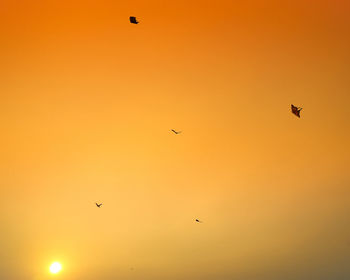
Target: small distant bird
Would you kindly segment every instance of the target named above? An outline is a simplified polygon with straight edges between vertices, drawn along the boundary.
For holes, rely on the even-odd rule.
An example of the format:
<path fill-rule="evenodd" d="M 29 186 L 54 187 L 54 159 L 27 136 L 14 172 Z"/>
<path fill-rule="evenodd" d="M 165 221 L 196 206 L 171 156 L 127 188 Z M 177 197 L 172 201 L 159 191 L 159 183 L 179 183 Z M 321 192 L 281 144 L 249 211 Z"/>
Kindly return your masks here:
<path fill-rule="evenodd" d="M 203 222 L 198 219 L 194 220 L 199 223 L 201 223 Z"/>
<path fill-rule="evenodd" d="M 130 23 L 134 24 L 138 24 L 139 23 L 136 18 L 137 17 L 131 16 L 130 16 L 129 20 L 130 18 Z"/>
<path fill-rule="evenodd" d="M 179 134 L 183 131 L 177 131 L 173 129 L 171 131 L 175 133 L 175 134 Z"/>
<path fill-rule="evenodd" d="M 293 114 L 300 118 L 300 112 L 302 109 L 301 107 L 293 106 L 295 105 L 291 104 L 291 110 Z"/>
<path fill-rule="evenodd" d="M 95 203 L 98 208 L 100 208 L 102 205 L 102 203 L 98 204 L 99 203 Z"/>

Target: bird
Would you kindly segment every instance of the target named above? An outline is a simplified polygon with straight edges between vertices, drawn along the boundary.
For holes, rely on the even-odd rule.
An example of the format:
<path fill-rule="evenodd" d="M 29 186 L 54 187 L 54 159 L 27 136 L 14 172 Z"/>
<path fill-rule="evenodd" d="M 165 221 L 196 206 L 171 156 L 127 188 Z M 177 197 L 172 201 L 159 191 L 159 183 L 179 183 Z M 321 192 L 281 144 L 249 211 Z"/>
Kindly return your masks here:
<path fill-rule="evenodd" d="M 293 106 L 295 105 L 291 104 L 291 109 L 292 113 L 298 117 L 299 119 L 300 117 L 300 112 L 302 109 L 301 107 Z"/>
<path fill-rule="evenodd" d="M 203 222 L 198 219 L 194 220 L 199 223 L 201 223 Z"/>
<path fill-rule="evenodd" d="M 173 129 L 171 131 L 175 133 L 175 134 L 179 134 L 183 131 L 177 131 Z"/>
<path fill-rule="evenodd" d="M 129 21 L 130 19 L 130 23 L 134 24 L 138 24 L 139 23 L 136 18 L 137 17 L 131 16 L 130 15 Z"/>
<path fill-rule="evenodd" d="M 98 208 L 100 208 L 102 205 L 102 203 L 98 204 L 99 203 L 95 203 Z"/>

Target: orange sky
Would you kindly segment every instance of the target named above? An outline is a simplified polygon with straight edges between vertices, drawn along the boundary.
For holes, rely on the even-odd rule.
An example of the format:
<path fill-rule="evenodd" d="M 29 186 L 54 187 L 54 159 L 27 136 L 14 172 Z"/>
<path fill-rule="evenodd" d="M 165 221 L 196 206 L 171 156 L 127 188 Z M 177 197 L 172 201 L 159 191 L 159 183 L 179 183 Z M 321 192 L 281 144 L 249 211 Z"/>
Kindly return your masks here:
<path fill-rule="evenodd" d="M 350 129 L 349 91 L 350 55 L 350 5 L 348 1 L 274 1 L 270 0 L 166 1 L 133 1 L 25 0 L 19 1 L 1 0 L 0 5 L 0 91 L 1 95 L 0 112 L 1 145 L 0 166 L 0 279 L 13 280 L 110 280 L 114 279 L 225 280 L 322 280 L 350 278 L 350 228 L 349 224 L 350 202 Z M 48 267 L 52 261 L 60 261 L 64 269 L 60 275 L 50 276 Z M 304 108 L 300 120 L 290 113 L 290 103 Z M 127 19 L 132 15 L 138 17 L 140 25 L 131 25 Z M 183 130 L 181 135 L 173 135 L 169 129 Z M 94 202 L 103 202 L 103 208 L 97 209 Z M 202 224 L 194 223 L 195 217 L 204 220 Z"/>

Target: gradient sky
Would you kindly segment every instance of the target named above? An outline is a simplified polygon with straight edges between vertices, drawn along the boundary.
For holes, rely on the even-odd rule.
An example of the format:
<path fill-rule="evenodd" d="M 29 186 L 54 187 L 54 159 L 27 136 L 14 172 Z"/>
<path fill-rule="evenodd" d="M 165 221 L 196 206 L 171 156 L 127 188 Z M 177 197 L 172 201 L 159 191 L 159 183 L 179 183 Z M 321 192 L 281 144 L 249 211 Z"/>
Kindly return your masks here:
<path fill-rule="evenodd" d="M 1 131 L 0 178 L 0 280 L 112 280 L 116 279 L 135 280 L 341 280 L 350 279 L 350 147 L 350 51 L 350 3 L 344 0 L 314 1 L 307 0 L 279 1 L 240 0 L 196 1 L 187 0 L 161 1 L 2 0 L 0 4 L 0 127 Z M 53 277 L 47 269 L 54 260 L 63 264 L 63 272 Z M 304 108 L 299 119 L 290 113 L 290 103 Z M 140 25 L 131 25 L 127 19 L 132 15 L 138 17 Z M 183 130 L 181 135 L 173 135 L 169 129 Z M 94 202 L 103 202 L 103 208 L 97 209 Z M 194 223 L 195 217 L 204 220 L 202 224 Z"/>

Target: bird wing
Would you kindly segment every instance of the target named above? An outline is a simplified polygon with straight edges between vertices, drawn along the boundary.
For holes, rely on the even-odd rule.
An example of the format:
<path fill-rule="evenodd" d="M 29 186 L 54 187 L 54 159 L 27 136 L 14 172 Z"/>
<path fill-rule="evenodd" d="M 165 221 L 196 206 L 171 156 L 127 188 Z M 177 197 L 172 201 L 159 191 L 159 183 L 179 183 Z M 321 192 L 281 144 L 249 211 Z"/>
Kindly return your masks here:
<path fill-rule="evenodd" d="M 136 17 L 131 16 L 130 18 L 130 22 L 133 23 L 138 23 L 138 20 L 137 22 Z"/>
<path fill-rule="evenodd" d="M 291 109 L 292 113 L 299 117 L 300 117 L 300 110 L 297 108 L 299 107 L 297 107 L 292 104 L 291 107 Z"/>

